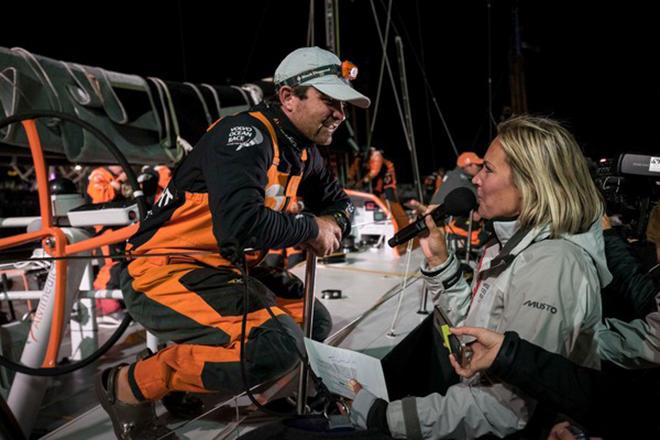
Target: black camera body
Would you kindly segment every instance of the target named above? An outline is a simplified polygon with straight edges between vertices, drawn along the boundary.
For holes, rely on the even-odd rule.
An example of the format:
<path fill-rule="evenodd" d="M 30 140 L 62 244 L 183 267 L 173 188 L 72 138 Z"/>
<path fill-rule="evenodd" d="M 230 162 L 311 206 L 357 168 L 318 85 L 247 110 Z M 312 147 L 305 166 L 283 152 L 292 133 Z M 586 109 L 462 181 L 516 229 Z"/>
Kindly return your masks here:
<path fill-rule="evenodd" d="M 643 239 L 650 210 L 659 199 L 658 195 L 660 190 L 660 156 L 654 156 L 635 154 L 623 154 L 615 158 L 608 158 L 600 159 L 598 163 L 591 166 L 592 177 L 596 185 L 602 194 L 605 201 L 608 215 L 616 215 L 620 218 L 623 235 L 628 238 Z"/>

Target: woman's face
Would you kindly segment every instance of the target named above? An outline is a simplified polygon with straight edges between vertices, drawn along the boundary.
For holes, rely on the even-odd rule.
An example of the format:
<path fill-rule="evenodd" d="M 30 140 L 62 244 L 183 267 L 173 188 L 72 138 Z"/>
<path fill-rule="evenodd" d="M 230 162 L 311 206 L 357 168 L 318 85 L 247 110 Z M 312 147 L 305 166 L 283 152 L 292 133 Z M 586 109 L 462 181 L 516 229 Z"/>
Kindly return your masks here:
<path fill-rule="evenodd" d="M 486 219 L 507 218 L 515 217 L 520 213 L 521 205 L 521 194 L 514 184 L 511 168 L 507 162 L 505 153 L 498 138 L 495 138 L 490 145 L 484 159 L 484 165 L 481 171 L 471 180 L 477 187 L 477 194 L 479 206 L 479 214 Z"/>

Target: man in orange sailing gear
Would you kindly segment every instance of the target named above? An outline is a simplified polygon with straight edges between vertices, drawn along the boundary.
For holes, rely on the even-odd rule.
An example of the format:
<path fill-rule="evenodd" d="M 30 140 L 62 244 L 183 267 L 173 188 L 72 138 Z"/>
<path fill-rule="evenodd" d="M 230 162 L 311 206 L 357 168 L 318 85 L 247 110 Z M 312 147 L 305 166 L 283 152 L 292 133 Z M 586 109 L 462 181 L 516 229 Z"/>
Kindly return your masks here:
<path fill-rule="evenodd" d="M 363 184 L 370 184 L 372 193 L 378 197 L 382 197 L 389 201 L 398 202 L 395 168 L 393 162 L 385 158 L 382 151 L 370 146 L 369 151 L 369 159 L 366 165 L 367 169 L 362 181 Z"/>
<path fill-rule="evenodd" d="M 396 176 L 393 162 L 385 158 L 382 151 L 370 146 L 364 155 L 358 154 L 354 159 L 349 168 L 347 178 L 348 182 L 347 185 L 352 188 L 358 188 L 363 187 L 378 197 L 382 197 L 388 200 L 393 201 L 398 200 L 396 189 Z"/>
<path fill-rule="evenodd" d="M 93 203 L 103 203 L 123 199 L 122 186 L 126 181 L 126 175 L 121 166 L 112 165 L 105 167 L 97 167 L 90 173 L 88 180 L 87 193 Z M 120 266 L 117 260 L 108 257 L 103 259 L 103 263 L 96 276 L 92 287 L 97 290 L 111 290 L 119 288 L 119 274 Z M 121 307 L 120 301 L 115 299 L 96 299 L 96 308 L 100 315 L 107 315 L 119 311 Z M 124 253 L 124 242 L 113 245 L 102 246 L 100 252 L 104 255 Z M 102 230 L 103 226 L 97 226 L 97 232 Z"/>
<path fill-rule="evenodd" d="M 319 47 L 299 48 L 288 55 L 276 70 L 277 103 L 263 103 L 250 111 L 222 119 L 213 124 L 174 173 L 171 181 L 128 245 L 133 258 L 123 269 L 121 278 L 125 301 L 132 316 L 148 330 L 175 343 L 140 361 L 103 371 L 97 383 L 97 393 L 120 438 L 144 438 L 160 430 L 154 427 L 154 401 L 173 391 L 238 393 L 244 389 L 240 371 L 240 339 L 246 286 L 235 263 L 223 255 L 223 250 L 251 247 L 262 249 L 281 248 L 300 244 L 321 257 L 338 250 L 342 235 L 350 231 L 350 220 L 354 207 L 314 145 L 328 145 L 345 116 L 345 102 L 366 108 L 371 102 L 349 84 L 358 69 Z M 301 329 L 302 301 L 298 298 L 280 298 L 259 280 L 248 276 L 247 330 L 244 339 L 248 387 L 276 377 L 297 363 L 296 350 L 303 350 Z M 291 200 L 298 195 L 305 201 L 305 211 L 293 214 L 287 212 Z M 321 328 L 315 324 L 313 337 L 323 339 L 330 331 L 329 321 Z"/>

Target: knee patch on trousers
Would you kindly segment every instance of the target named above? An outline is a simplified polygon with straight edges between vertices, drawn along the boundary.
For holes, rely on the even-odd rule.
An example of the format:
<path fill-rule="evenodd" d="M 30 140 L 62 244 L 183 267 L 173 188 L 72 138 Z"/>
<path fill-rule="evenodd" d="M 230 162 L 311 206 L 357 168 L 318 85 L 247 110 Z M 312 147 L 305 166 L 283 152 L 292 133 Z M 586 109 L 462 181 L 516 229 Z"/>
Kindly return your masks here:
<path fill-rule="evenodd" d="M 278 326 L 272 318 L 260 326 L 251 330 L 245 346 L 245 360 L 249 387 L 263 382 L 274 379 L 296 365 L 299 360 L 296 350 L 296 346 L 304 354 L 304 348 L 302 340 L 302 330 L 289 315 L 280 315 L 276 318 L 282 326 Z M 244 387 L 240 367 L 240 362 L 234 362 L 230 364 L 209 362 L 204 365 L 202 373 L 202 380 L 206 388 L 212 390 L 238 392 L 243 391 Z"/>
<path fill-rule="evenodd" d="M 326 307 L 318 300 L 314 302 L 314 315 L 312 331 L 312 339 L 319 341 L 324 341 L 330 334 L 332 327 L 332 319 L 330 314 Z"/>

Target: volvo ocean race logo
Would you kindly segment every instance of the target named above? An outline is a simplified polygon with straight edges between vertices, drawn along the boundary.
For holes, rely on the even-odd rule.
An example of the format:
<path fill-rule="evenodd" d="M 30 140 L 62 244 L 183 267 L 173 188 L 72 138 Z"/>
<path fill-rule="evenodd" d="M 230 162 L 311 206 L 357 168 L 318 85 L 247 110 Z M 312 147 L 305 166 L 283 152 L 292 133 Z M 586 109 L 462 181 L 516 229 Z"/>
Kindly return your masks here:
<path fill-rule="evenodd" d="M 256 145 L 261 144 L 264 139 L 263 135 L 260 130 L 253 126 L 239 126 L 231 128 L 228 136 L 227 145 L 230 146 L 237 146 L 235 151 L 239 151 L 245 148 Z"/>

